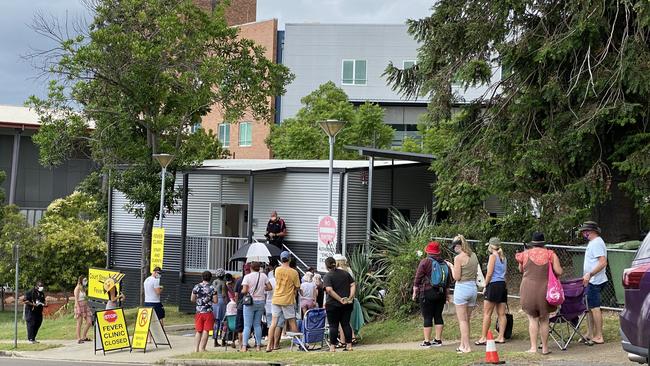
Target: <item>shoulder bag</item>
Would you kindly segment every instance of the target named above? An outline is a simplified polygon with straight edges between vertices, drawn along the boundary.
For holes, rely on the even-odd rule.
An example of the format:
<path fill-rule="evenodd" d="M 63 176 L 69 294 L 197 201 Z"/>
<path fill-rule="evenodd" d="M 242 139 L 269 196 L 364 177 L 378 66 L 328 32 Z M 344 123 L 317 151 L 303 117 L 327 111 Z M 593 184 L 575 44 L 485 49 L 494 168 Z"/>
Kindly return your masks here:
<path fill-rule="evenodd" d="M 247 294 L 242 298 L 242 304 L 245 305 L 253 305 L 254 301 L 254 300 L 251 294 L 250 289 Z M 261 275 L 262 274 L 258 274 L 258 279 L 254 291 L 253 289 L 253 293 L 256 292 L 259 282 Z"/>
<path fill-rule="evenodd" d="M 562 286 L 560 282 L 553 272 L 552 264 L 553 262 L 553 252 L 549 250 L 548 253 L 548 280 L 546 296 L 546 300 L 549 305 L 553 306 L 557 306 L 561 305 L 564 301 L 564 294 Z"/>

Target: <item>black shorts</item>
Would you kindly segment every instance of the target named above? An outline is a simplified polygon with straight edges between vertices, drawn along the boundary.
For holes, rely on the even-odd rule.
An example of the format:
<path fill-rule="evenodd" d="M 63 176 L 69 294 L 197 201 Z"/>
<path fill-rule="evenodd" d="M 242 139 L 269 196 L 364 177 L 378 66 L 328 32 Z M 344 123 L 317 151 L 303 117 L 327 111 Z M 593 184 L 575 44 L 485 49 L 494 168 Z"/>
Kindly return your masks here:
<path fill-rule="evenodd" d="M 162 303 L 153 303 L 145 302 L 144 305 L 146 307 L 152 307 L 156 314 L 159 320 L 161 320 L 165 318 L 165 311 L 163 306 Z"/>
<path fill-rule="evenodd" d="M 494 303 L 507 303 L 507 290 L 505 281 L 498 281 L 496 282 L 492 282 L 488 284 L 485 290 L 485 300 Z"/>
<path fill-rule="evenodd" d="M 236 321 L 235 332 L 240 333 L 238 332 L 243 332 L 244 328 L 244 318 L 243 313 L 244 315 L 243 307 L 243 305 L 241 309 L 238 308 L 237 310 Z"/>

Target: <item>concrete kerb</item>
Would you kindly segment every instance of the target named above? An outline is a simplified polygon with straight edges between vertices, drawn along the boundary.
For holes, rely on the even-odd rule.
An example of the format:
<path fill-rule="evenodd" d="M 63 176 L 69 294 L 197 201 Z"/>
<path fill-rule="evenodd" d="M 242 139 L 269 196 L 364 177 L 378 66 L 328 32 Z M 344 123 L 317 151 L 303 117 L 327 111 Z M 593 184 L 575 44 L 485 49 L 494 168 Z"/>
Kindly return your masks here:
<path fill-rule="evenodd" d="M 263 365 L 272 366 L 281 366 L 285 364 L 277 361 L 266 361 L 244 360 L 203 360 L 181 359 L 167 359 L 162 362 L 163 365 L 168 366 L 235 366 L 233 365 L 242 366 L 259 366 Z"/>
<path fill-rule="evenodd" d="M 166 332 L 174 332 L 190 330 L 194 330 L 194 324 L 178 324 L 174 325 L 168 325 L 164 327 Z"/>

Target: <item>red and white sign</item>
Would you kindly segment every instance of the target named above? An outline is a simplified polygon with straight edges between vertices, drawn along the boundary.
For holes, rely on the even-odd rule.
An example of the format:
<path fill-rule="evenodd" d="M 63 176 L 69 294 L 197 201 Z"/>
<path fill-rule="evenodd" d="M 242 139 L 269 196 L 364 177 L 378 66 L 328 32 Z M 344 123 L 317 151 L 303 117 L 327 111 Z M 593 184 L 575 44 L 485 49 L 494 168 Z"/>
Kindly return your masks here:
<path fill-rule="evenodd" d="M 327 257 L 334 255 L 336 250 L 337 236 L 338 231 L 336 218 L 329 216 L 320 216 L 318 222 L 318 237 L 317 260 L 317 271 L 322 272 L 327 272 L 324 262 Z"/>
<path fill-rule="evenodd" d="M 109 310 L 105 312 L 103 316 L 105 321 L 109 323 L 112 323 L 116 321 L 118 316 L 116 312 L 112 310 Z"/>

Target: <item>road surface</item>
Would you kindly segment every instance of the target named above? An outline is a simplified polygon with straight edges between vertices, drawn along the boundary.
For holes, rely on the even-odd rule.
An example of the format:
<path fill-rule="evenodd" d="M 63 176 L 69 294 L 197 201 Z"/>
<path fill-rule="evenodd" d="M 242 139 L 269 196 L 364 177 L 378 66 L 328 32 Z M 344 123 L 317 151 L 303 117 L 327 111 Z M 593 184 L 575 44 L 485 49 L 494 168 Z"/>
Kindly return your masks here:
<path fill-rule="evenodd" d="M 75 362 L 73 361 L 62 361 L 42 360 L 36 359 L 14 358 L 0 357 L 0 366 L 83 366 L 116 366 L 135 365 L 133 366 L 142 365 L 146 365 L 148 364 L 136 363 L 106 363 L 102 362 L 98 363 L 90 363 L 86 361 Z"/>

